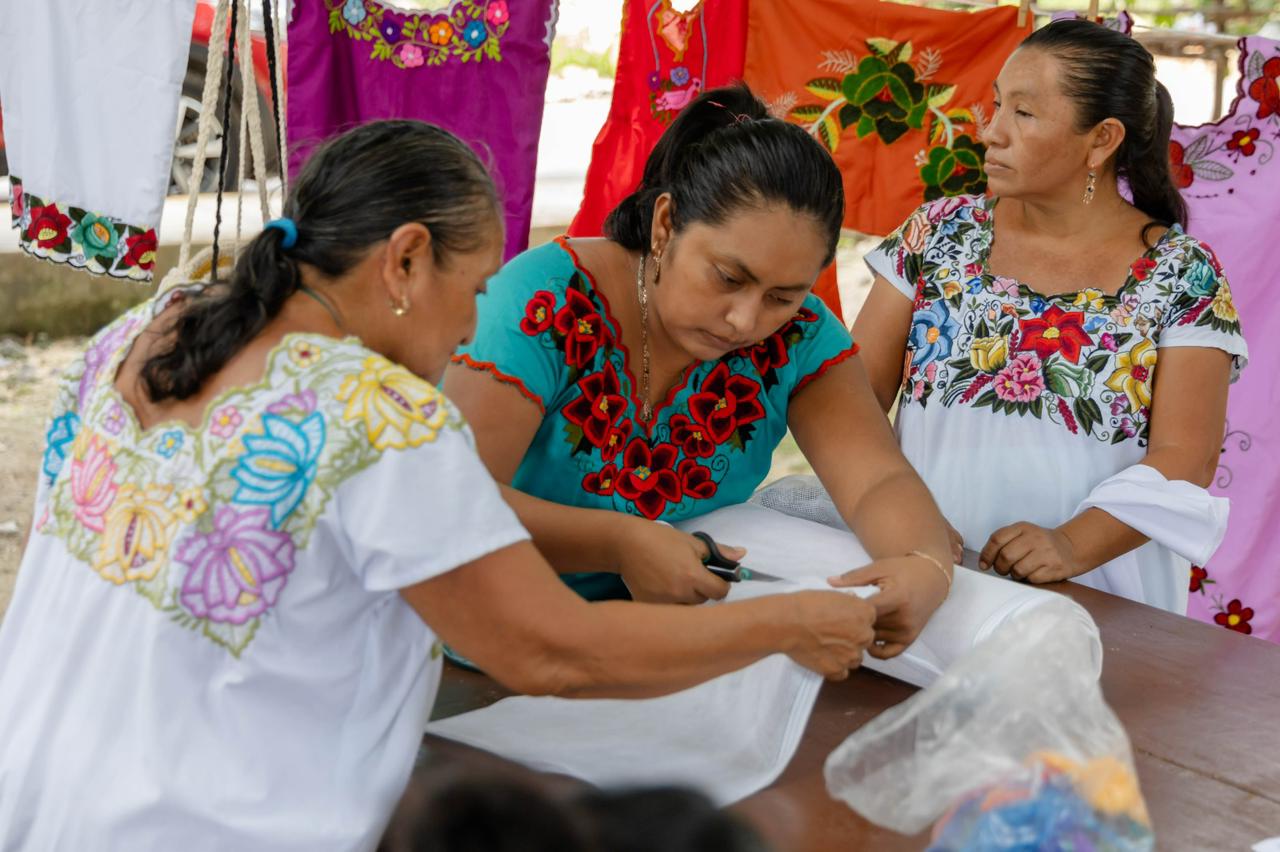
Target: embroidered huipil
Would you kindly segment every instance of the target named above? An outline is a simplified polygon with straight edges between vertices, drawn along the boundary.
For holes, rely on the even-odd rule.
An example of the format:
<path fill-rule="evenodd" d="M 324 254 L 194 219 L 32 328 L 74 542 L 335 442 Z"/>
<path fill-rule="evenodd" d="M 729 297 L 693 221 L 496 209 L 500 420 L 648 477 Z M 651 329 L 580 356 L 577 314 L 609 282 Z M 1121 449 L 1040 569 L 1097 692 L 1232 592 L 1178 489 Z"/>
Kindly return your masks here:
<path fill-rule="evenodd" d="M 786 433 L 789 398 L 833 365 L 853 355 L 857 349 L 843 326 L 816 296 L 810 295 L 796 315 L 774 334 L 752 347 L 691 365 L 656 410 L 651 428 L 640 422 L 637 381 L 639 350 L 628 351 L 606 298 L 563 239 L 529 251 L 505 267 L 480 299 L 478 327 L 474 341 L 455 358 L 455 362 L 490 372 L 497 380 L 512 384 L 543 412 L 544 418 L 511 484 L 521 491 L 564 505 L 628 512 L 654 520 L 675 521 L 700 515 L 722 506 L 745 502 L 769 472 L 774 449 Z M 571 586 L 590 599 L 626 595 L 620 579 L 614 574 L 581 574 L 568 577 Z"/>
<path fill-rule="evenodd" d="M 969 548 L 981 548 L 994 530 L 1021 520 L 1052 528 L 1068 520 L 1096 485 L 1144 458 L 1159 350 L 1179 346 L 1219 348 L 1234 356 L 1233 379 L 1248 356 L 1228 284 L 1212 251 L 1176 226 L 1131 265 L 1126 281 L 1113 295 L 1091 288 L 1048 297 L 1011 278 L 993 276 L 987 269 L 996 200 L 965 196 L 927 203 L 867 257 L 867 264 L 913 302 L 897 428 L 902 447 Z M 1174 611 L 1186 612 L 1189 562 L 1153 542 L 1078 578 L 1077 582 Z M 1110 288 L 1114 282 L 1086 282 Z"/>
<path fill-rule="evenodd" d="M 492 170 L 505 211 L 506 259 L 520 253 L 528 244 L 537 154 L 558 0 L 435 0 L 430 11 L 410 12 L 378 0 L 317 0 L 296 4 L 288 32 L 289 89 L 287 127 L 291 171 L 296 171 L 316 143 L 361 124 L 382 119 L 419 119 L 447 129 L 472 146 Z"/>
<path fill-rule="evenodd" d="M 0 636 L 0 849 L 372 849 L 406 782 L 436 692 L 441 666 L 435 635 L 397 592 L 527 537 L 474 452 L 469 430 L 439 390 L 351 340 L 291 334 L 270 354 L 262 381 L 220 395 L 197 430 L 171 421 L 142 430 L 112 385 L 118 365 L 159 304 L 153 301 L 125 315 L 98 335 L 65 380 L 49 431 L 37 499 L 37 523 Z"/>

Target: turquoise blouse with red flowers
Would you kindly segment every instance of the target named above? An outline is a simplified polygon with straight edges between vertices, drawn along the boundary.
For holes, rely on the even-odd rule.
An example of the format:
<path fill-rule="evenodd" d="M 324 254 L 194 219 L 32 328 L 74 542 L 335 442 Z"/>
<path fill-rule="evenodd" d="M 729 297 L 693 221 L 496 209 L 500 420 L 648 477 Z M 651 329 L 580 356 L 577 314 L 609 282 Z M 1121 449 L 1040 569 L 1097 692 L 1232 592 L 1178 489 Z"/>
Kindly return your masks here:
<path fill-rule="evenodd" d="M 648 428 L 638 418 L 639 403 L 631 359 L 606 298 L 563 239 L 515 257 L 489 284 L 488 293 L 479 299 L 476 338 L 453 359 L 457 363 L 490 372 L 497 380 L 511 384 L 543 412 L 544 418 L 514 478 L 514 488 L 565 505 L 627 512 L 655 520 L 677 521 L 747 500 L 768 474 L 774 450 L 786 433 L 790 397 L 833 366 L 858 351 L 845 328 L 817 297 L 810 294 L 797 314 L 774 334 L 754 346 L 731 353 L 715 361 L 692 364 L 656 411 Z M 568 583 L 590 600 L 627 595 L 617 574 L 567 574 Z"/>

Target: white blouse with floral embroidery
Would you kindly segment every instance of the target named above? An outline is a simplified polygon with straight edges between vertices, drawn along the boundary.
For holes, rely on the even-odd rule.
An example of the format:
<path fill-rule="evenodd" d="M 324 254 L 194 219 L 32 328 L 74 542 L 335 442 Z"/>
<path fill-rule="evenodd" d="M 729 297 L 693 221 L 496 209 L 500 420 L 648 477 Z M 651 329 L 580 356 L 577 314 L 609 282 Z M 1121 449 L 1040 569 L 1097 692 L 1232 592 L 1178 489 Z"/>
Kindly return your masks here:
<path fill-rule="evenodd" d="M 969 548 L 981 549 L 995 530 L 1020 520 L 1051 528 L 1069 520 L 1096 485 L 1142 460 L 1146 452 L 1156 366 L 1160 349 L 1181 346 L 1217 348 L 1233 355 L 1233 381 L 1247 361 L 1247 349 L 1227 282 L 1211 250 L 1175 226 L 1131 266 L 1127 280 L 1114 295 L 1089 286 L 1068 294 L 1044 296 L 1012 278 L 994 276 L 987 270 L 996 200 L 966 195 L 925 204 L 865 259 L 869 267 L 913 302 L 897 430 L 902 447 Z M 1084 584 L 1176 612 L 1186 612 L 1190 563 L 1152 541 L 1137 550 L 1075 579 Z"/>
<path fill-rule="evenodd" d="M 292 334 L 271 352 L 262 382 L 220 395 L 199 430 L 174 422 L 141 429 L 112 383 L 128 347 L 161 307 L 160 299 L 126 314 L 97 336 L 65 381 L 48 436 L 36 510 L 38 519 L 0 637 L 0 849 L 372 849 L 408 778 L 436 691 L 441 665 L 435 635 L 397 592 L 528 537 L 475 454 L 469 429 L 438 389 L 351 340 Z"/>

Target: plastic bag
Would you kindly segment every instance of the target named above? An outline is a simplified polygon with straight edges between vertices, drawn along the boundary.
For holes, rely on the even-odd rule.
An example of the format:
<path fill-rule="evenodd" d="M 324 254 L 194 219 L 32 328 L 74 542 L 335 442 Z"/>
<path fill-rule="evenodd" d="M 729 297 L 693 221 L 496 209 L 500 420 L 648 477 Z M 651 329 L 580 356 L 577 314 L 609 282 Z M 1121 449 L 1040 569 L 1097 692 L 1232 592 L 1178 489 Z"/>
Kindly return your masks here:
<path fill-rule="evenodd" d="M 1093 621 L 1081 607 L 1065 597 L 1009 620 L 928 688 L 859 729 L 829 756 L 825 769 L 828 791 L 872 822 L 907 835 L 917 833 L 946 813 L 935 829 L 933 850 L 1150 850 L 1155 847 L 1146 808 L 1138 788 L 1129 739 L 1099 690 L 1101 648 Z"/>

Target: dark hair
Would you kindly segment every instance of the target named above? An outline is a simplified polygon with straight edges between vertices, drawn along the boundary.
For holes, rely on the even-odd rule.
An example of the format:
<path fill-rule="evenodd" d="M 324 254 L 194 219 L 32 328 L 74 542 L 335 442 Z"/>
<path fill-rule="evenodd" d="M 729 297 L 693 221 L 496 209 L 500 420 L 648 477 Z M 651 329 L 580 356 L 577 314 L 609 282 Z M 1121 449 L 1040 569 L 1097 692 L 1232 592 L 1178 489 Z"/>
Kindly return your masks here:
<path fill-rule="evenodd" d="M 292 184 L 282 214 L 296 222 L 297 244 L 286 250 L 281 229 L 267 229 L 252 239 L 240 256 L 227 286 L 209 286 L 186 300 L 171 328 L 172 344 L 145 362 L 140 375 L 152 401 L 189 398 L 272 319 L 301 284 L 299 265 L 306 263 L 330 279 L 346 274 L 365 254 L 370 246 L 388 238 L 396 228 L 408 222 L 420 222 L 431 231 L 434 260 L 442 264 L 450 253 L 473 251 L 483 245 L 498 214 L 496 192 L 484 165 L 468 146 L 448 131 L 417 120 L 376 121 L 346 132 L 317 148 Z"/>
<path fill-rule="evenodd" d="M 721 852 L 765 852 L 768 848 L 756 832 L 731 814 L 717 809 L 705 795 L 688 790 L 668 787 L 615 792 L 593 792 L 583 796 L 577 801 L 594 833 L 594 849 L 609 852 L 701 852 L 706 849 Z"/>
<path fill-rule="evenodd" d="M 1077 104 L 1077 129 L 1083 132 L 1112 117 L 1124 124 L 1125 137 L 1116 153 L 1116 172 L 1130 187 L 1134 206 L 1162 225 L 1186 224 L 1187 208 L 1173 181 L 1168 158 L 1174 107 L 1167 89 L 1156 80 L 1153 56 L 1138 42 L 1129 36 L 1085 20 L 1067 19 L 1052 22 L 1023 40 L 1021 48 L 1039 48 L 1059 59 L 1063 66 L 1062 89 Z"/>
<path fill-rule="evenodd" d="M 841 173 L 826 150 L 801 127 L 770 116 L 764 104 L 743 84 L 706 91 L 689 104 L 664 132 L 647 159 L 639 186 L 612 211 L 604 223 L 605 235 L 628 249 L 646 251 L 650 248 L 652 216 L 655 201 L 663 192 L 673 194 L 673 224 L 676 231 L 693 222 L 720 223 L 738 209 L 783 201 L 793 210 L 813 216 L 827 235 L 827 254 L 824 265 L 833 258 L 844 213 L 844 194 Z"/>

